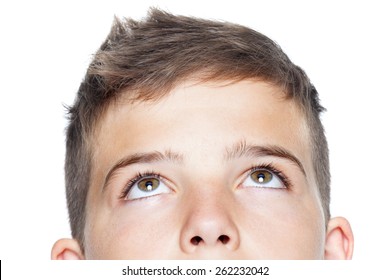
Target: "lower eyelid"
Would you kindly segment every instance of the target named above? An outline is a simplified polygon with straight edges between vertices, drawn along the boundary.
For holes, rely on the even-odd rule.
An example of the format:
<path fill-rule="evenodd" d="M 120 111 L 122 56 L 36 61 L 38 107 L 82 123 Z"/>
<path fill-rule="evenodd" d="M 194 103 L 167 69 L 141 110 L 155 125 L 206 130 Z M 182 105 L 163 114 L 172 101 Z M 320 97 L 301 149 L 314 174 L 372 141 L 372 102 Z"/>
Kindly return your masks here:
<path fill-rule="evenodd" d="M 266 183 L 263 184 L 254 182 L 251 177 L 246 177 L 244 181 L 241 183 L 241 187 L 246 188 L 262 188 L 267 189 L 265 188 L 274 189 L 285 189 L 287 188 L 281 179 L 275 175 L 273 175 L 277 177 L 275 177 L 274 182 L 273 181 Z M 249 180 L 249 181 L 247 184 L 246 181 Z"/>

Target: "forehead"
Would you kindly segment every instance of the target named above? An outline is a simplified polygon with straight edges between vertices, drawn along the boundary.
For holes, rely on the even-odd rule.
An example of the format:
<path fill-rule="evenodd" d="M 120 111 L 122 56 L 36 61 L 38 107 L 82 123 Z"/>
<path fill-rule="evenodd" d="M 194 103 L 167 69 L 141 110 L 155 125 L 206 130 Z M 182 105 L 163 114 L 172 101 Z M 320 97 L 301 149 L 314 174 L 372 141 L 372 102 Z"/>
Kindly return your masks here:
<path fill-rule="evenodd" d="M 198 153 L 212 149 L 216 155 L 226 151 L 226 147 L 243 140 L 261 145 L 277 145 L 286 148 L 308 165 L 306 169 L 311 169 L 309 130 L 303 114 L 293 100 L 285 98 L 285 94 L 277 87 L 264 82 L 254 81 L 243 81 L 234 83 L 224 82 L 217 82 L 200 83 L 186 82 L 177 87 L 164 97 L 157 101 L 147 102 L 130 102 L 126 95 L 121 99 L 110 105 L 98 125 L 93 146 L 95 162 L 93 166 L 98 167 L 103 173 L 119 158 L 126 154 L 165 150 L 176 150 L 184 154 Z"/>

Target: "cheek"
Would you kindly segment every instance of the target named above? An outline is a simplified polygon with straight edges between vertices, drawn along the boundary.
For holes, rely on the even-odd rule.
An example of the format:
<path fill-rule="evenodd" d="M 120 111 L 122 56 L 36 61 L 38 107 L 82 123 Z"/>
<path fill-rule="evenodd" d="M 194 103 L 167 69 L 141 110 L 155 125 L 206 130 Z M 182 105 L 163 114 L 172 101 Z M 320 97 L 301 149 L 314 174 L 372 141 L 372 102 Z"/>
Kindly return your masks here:
<path fill-rule="evenodd" d="M 174 241 L 177 240 L 178 233 L 176 232 L 179 227 L 175 221 L 174 213 L 167 213 L 170 209 L 164 209 L 152 207 L 137 207 L 137 204 L 129 204 L 107 212 L 95 218 L 96 222 L 94 227 L 89 230 L 88 239 L 85 244 L 93 244 L 93 248 L 90 248 L 86 254 L 87 259 L 163 259 L 168 258 L 170 249 L 178 246 Z M 170 219 L 165 218 L 170 216 Z"/>
<path fill-rule="evenodd" d="M 325 232 L 325 228 L 321 212 L 318 208 L 314 200 L 307 197 L 301 196 L 298 198 L 290 194 L 280 192 L 266 191 L 259 196 L 256 194 L 246 197 L 242 204 L 242 208 L 245 214 L 241 214 L 241 230 L 242 238 L 247 240 L 248 249 L 258 258 L 277 259 L 319 259 L 323 258 Z"/>

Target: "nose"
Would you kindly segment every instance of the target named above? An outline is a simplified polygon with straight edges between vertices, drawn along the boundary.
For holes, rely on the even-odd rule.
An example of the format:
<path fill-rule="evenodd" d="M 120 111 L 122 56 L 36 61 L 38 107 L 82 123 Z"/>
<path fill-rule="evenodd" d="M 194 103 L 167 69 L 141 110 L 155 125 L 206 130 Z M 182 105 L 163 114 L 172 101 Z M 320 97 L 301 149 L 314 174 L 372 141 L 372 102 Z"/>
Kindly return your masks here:
<path fill-rule="evenodd" d="M 210 250 L 234 251 L 239 247 L 240 239 L 238 229 L 235 223 L 233 210 L 230 206 L 233 204 L 227 200 L 222 200 L 218 196 L 207 199 L 200 197 L 193 196 L 189 205 L 184 224 L 181 232 L 180 241 L 181 249 L 188 254 Z"/>

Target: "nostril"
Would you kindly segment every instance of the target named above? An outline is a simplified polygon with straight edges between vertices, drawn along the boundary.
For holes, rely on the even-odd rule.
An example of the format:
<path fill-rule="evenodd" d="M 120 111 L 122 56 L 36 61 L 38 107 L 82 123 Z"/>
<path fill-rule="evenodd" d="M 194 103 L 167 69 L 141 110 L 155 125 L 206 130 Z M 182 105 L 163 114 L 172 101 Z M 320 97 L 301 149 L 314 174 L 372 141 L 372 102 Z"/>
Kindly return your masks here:
<path fill-rule="evenodd" d="M 198 236 L 194 236 L 196 237 L 191 238 L 191 243 L 194 245 L 198 245 L 202 240 L 202 238 Z"/>
<path fill-rule="evenodd" d="M 222 235 L 217 239 L 220 241 L 224 244 L 227 244 L 229 242 L 230 238 L 226 235 Z"/>
<path fill-rule="evenodd" d="M 202 242 L 204 240 L 199 236 L 195 236 L 190 240 L 191 244 L 195 245 L 195 246 Z M 227 244 L 230 240 L 230 238 L 226 235 L 220 235 L 218 239 L 218 241 L 219 241 L 223 244 Z"/>

